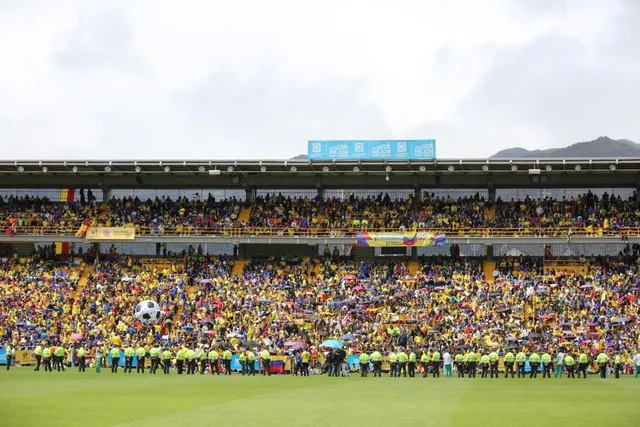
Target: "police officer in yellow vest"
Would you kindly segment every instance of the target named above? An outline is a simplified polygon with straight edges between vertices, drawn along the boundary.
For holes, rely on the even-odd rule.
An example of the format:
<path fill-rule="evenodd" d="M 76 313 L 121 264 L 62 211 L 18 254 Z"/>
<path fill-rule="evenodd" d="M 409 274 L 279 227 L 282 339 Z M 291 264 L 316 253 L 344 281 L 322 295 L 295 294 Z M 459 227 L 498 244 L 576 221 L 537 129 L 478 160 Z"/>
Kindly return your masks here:
<path fill-rule="evenodd" d="M 217 373 L 215 374 L 220 375 L 220 372 L 218 368 L 218 361 L 219 355 L 217 349 L 211 349 L 208 354 L 209 363 L 210 367 L 211 374 Z"/>
<path fill-rule="evenodd" d="M 12 363 L 13 357 L 13 351 L 12 347 L 10 343 L 7 343 L 5 348 L 6 354 L 6 370 L 9 371 Z"/>
<path fill-rule="evenodd" d="M 86 362 L 85 358 L 86 356 L 86 352 L 84 348 L 83 347 L 79 347 L 76 354 L 77 354 L 78 368 L 78 372 L 85 372 Z"/>
<path fill-rule="evenodd" d="M 431 362 L 433 373 L 433 377 L 440 377 L 440 367 L 442 362 L 441 358 L 441 354 L 437 348 L 433 353 L 431 357 Z"/>
<path fill-rule="evenodd" d="M 230 375 L 232 374 L 231 369 L 231 364 L 233 356 L 232 350 L 228 349 L 223 353 L 223 358 L 225 371 L 224 375 Z"/>
<path fill-rule="evenodd" d="M 530 356 L 529 361 L 530 366 L 531 370 L 530 373 L 530 378 L 537 378 L 538 371 L 540 364 L 540 357 L 538 353 L 534 351 Z"/>
<path fill-rule="evenodd" d="M 135 350 L 130 346 L 129 346 L 124 350 L 125 356 L 125 373 L 132 373 L 132 371 L 133 359 L 135 354 Z"/>
<path fill-rule="evenodd" d="M 270 366 L 270 358 L 271 358 L 269 350 L 268 351 L 265 347 L 259 354 L 262 364 L 263 372 L 263 376 L 267 375 L 271 377 Z"/>
<path fill-rule="evenodd" d="M 414 377 L 415 377 L 416 364 L 417 360 L 416 354 L 414 350 L 412 350 L 409 355 L 408 368 L 409 377 L 413 378 Z"/>
<path fill-rule="evenodd" d="M 52 372 L 52 368 L 51 361 L 52 354 L 50 348 L 48 347 L 44 347 L 43 352 L 43 360 L 44 368 L 45 372 Z"/>
<path fill-rule="evenodd" d="M 246 374 L 247 368 L 247 360 L 246 355 L 244 351 L 241 350 L 239 351 L 238 360 L 241 366 L 241 374 L 244 376 Z"/>
<path fill-rule="evenodd" d="M 361 374 L 361 377 L 367 377 L 368 371 L 369 369 L 370 357 L 364 350 L 359 356 L 359 362 Z"/>
<path fill-rule="evenodd" d="M 374 379 L 376 376 L 381 377 L 382 356 L 380 352 L 376 350 L 376 351 L 372 352 L 370 358 L 373 365 L 373 371 Z"/>
<path fill-rule="evenodd" d="M 620 353 L 616 354 L 616 355 L 614 359 L 614 370 L 615 378 L 619 378 L 620 377 L 620 373 L 622 369 L 622 359 Z"/>
<path fill-rule="evenodd" d="M 159 366 L 160 350 L 157 346 L 153 346 L 149 351 L 149 355 L 151 360 L 150 370 L 150 374 L 151 374 L 155 375 L 158 367 Z"/>
<path fill-rule="evenodd" d="M 587 373 L 587 368 L 589 364 L 589 359 L 586 353 L 582 352 L 579 356 L 578 365 L 578 378 L 580 378 L 580 374 L 582 373 L 583 377 L 583 379 L 586 379 Z"/>
<path fill-rule="evenodd" d="M 567 354 L 564 358 L 563 362 L 565 367 L 567 371 L 567 378 L 575 378 L 575 359 L 569 354 Z"/>
<path fill-rule="evenodd" d="M 65 371 L 64 362 L 65 354 L 65 350 L 63 346 L 60 345 L 55 348 L 54 354 L 56 361 L 58 373 L 60 370 Z"/>
<path fill-rule="evenodd" d="M 184 367 L 186 350 L 183 348 L 181 348 L 177 351 L 176 356 L 176 360 L 177 370 L 178 375 L 182 375 Z"/>
<path fill-rule="evenodd" d="M 465 365 L 464 356 L 462 353 L 457 353 L 454 358 L 454 363 L 456 368 L 457 374 L 459 378 L 464 378 Z"/>
<path fill-rule="evenodd" d="M 187 365 L 187 375 L 194 375 L 196 371 L 196 360 L 195 351 L 192 349 L 188 349 L 185 353 L 185 357 Z"/>
<path fill-rule="evenodd" d="M 35 355 L 37 365 L 34 371 L 39 371 L 40 369 L 43 352 L 42 346 L 41 345 L 37 345 L 34 350 L 34 357 Z"/>
<path fill-rule="evenodd" d="M 202 376 L 205 373 L 207 364 L 207 354 L 206 347 L 204 348 L 199 349 L 199 353 L 200 373 Z"/>
<path fill-rule="evenodd" d="M 467 361 L 467 366 L 469 377 L 470 378 L 476 378 L 476 374 L 478 359 L 479 358 L 477 352 L 476 354 L 473 350 L 468 354 Z"/>
<path fill-rule="evenodd" d="M 499 356 L 497 352 L 493 351 L 489 354 L 489 359 L 490 377 L 494 379 L 494 374 L 496 379 L 498 378 L 498 370 Z"/>
<path fill-rule="evenodd" d="M 522 351 L 521 351 L 517 353 L 516 357 L 517 377 L 520 378 L 524 378 L 526 377 L 525 370 L 526 354 Z"/>
<path fill-rule="evenodd" d="M 392 351 L 392 352 L 389 353 L 388 358 L 389 363 L 390 367 L 390 377 L 394 377 L 398 376 L 398 359 L 396 353 Z"/>
<path fill-rule="evenodd" d="M 488 377 L 489 365 L 489 357 L 487 354 L 483 354 L 480 359 L 480 361 L 479 365 L 481 369 L 481 378 L 486 378 Z"/>
<path fill-rule="evenodd" d="M 137 364 L 136 368 L 137 374 L 141 374 L 140 373 L 144 374 L 145 372 L 145 362 L 147 352 L 145 348 L 143 346 L 139 346 L 136 350 L 135 352 L 136 356 L 136 364 Z"/>
<path fill-rule="evenodd" d="M 113 373 L 117 373 L 120 357 L 120 349 L 116 347 L 114 347 L 110 350 L 111 362 L 111 372 Z"/>
<path fill-rule="evenodd" d="M 514 367 L 515 359 L 515 355 L 510 350 L 504 357 L 505 374 L 505 378 L 508 378 L 509 374 L 511 374 L 511 378 L 514 378 L 515 374 Z"/>
<path fill-rule="evenodd" d="M 596 361 L 599 367 L 600 378 L 606 378 L 606 373 L 609 361 L 610 360 L 607 354 L 603 352 L 601 352 L 597 357 Z"/>
<path fill-rule="evenodd" d="M 256 360 L 256 354 L 254 350 L 247 350 L 248 375 L 255 376 L 256 372 L 255 366 Z M 309 353 L 305 351 L 302 355 L 303 376 L 306 370 L 306 376 L 309 376 L 309 357 L 310 357 Z M 307 355 L 307 361 L 305 365 L 305 352 Z"/>
<path fill-rule="evenodd" d="M 553 365 L 552 363 L 552 359 L 551 355 L 547 352 L 545 352 L 541 357 L 543 369 L 543 378 L 547 377 L 547 378 L 551 379 L 551 373 Z"/>
<path fill-rule="evenodd" d="M 423 378 L 427 378 L 431 360 L 431 357 L 429 353 L 425 348 L 421 356 L 421 363 L 423 371 Z"/>
<path fill-rule="evenodd" d="M 165 375 L 169 374 L 171 365 L 171 361 L 173 356 L 171 351 L 167 349 L 165 349 L 162 353 L 162 364 L 163 372 Z"/>
<path fill-rule="evenodd" d="M 402 350 L 397 354 L 398 358 L 398 377 L 400 377 L 401 373 L 405 378 L 407 375 L 407 370 L 408 356 L 404 350 Z"/>

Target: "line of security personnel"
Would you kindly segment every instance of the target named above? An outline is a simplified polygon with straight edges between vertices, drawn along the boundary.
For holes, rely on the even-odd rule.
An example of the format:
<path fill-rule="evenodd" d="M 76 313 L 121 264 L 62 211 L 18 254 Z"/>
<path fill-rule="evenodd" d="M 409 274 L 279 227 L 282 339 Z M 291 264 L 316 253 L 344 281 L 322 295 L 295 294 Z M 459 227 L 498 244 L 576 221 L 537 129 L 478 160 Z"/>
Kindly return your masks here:
<path fill-rule="evenodd" d="M 541 355 L 535 351 L 528 355 L 522 351 L 515 352 L 509 351 L 503 355 L 504 371 L 504 378 L 536 378 L 541 371 L 543 378 L 555 378 L 562 378 L 562 373 L 566 371 L 568 378 L 575 378 L 576 371 L 579 377 L 586 378 L 588 367 L 593 364 L 585 352 L 573 355 L 559 352 L 554 357 L 546 351 Z M 417 363 L 422 368 L 423 378 L 427 378 L 429 371 L 435 377 L 439 377 L 439 371 L 442 364 L 440 351 L 412 351 L 408 353 L 403 349 L 398 349 L 387 354 L 386 360 L 389 365 L 389 371 L 390 377 L 415 377 Z M 456 367 L 457 376 L 462 379 L 466 375 L 475 379 L 478 369 L 482 378 L 499 378 L 499 365 L 500 357 L 497 351 L 482 354 L 471 351 L 464 353 L 456 353 L 451 364 Z M 371 367 L 375 376 L 381 376 L 381 368 L 384 360 L 380 351 L 374 351 L 370 355 L 365 352 L 361 352 L 358 357 L 361 377 L 367 377 Z M 607 370 L 611 361 L 607 353 L 599 353 L 595 360 L 601 378 L 606 378 Z M 622 368 L 622 356 L 618 354 L 614 358 L 614 374 L 618 379 Z M 530 369 L 526 373 L 526 364 L 528 360 Z"/>

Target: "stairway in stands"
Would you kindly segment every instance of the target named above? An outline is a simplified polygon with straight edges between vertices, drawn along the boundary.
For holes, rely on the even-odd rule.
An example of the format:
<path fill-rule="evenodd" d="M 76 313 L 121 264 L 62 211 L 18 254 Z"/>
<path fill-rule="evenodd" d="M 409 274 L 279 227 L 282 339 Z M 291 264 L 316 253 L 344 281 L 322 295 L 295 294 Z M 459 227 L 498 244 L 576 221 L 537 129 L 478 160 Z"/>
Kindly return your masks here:
<path fill-rule="evenodd" d="M 494 203 L 490 208 L 486 208 L 485 211 L 485 218 L 488 219 L 495 219 L 496 215 L 497 207 Z"/>
<path fill-rule="evenodd" d="M 322 261 L 320 260 L 316 260 L 315 263 L 313 270 L 314 274 L 315 272 L 316 277 L 320 275 L 321 274 L 322 266 Z"/>
<path fill-rule="evenodd" d="M 489 283 L 494 283 L 494 279 L 493 274 L 496 268 L 496 262 L 494 261 L 485 260 L 484 262 L 483 260 L 483 270 L 485 277 L 486 281 Z"/>
<path fill-rule="evenodd" d="M 408 262 L 408 266 L 409 274 L 413 277 L 416 275 L 419 269 L 420 264 L 419 261 L 412 260 Z"/>
<path fill-rule="evenodd" d="M 76 291 L 74 295 L 74 300 L 78 300 L 79 296 L 80 296 L 82 291 L 87 284 L 90 276 L 93 271 L 93 265 L 86 265 L 80 277 Z"/>
<path fill-rule="evenodd" d="M 104 203 L 100 205 L 99 209 L 98 218 L 101 220 L 105 219 L 107 216 L 109 212 L 109 205 L 106 203 Z"/>
<path fill-rule="evenodd" d="M 238 222 L 241 223 L 248 223 L 251 213 L 251 207 L 249 206 L 243 206 L 240 211 L 238 215 Z"/>
<path fill-rule="evenodd" d="M 244 267 L 247 261 L 245 260 L 234 260 L 234 262 L 231 275 L 233 276 L 231 277 L 238 277 L 242 276 L 244 271 Z"/>

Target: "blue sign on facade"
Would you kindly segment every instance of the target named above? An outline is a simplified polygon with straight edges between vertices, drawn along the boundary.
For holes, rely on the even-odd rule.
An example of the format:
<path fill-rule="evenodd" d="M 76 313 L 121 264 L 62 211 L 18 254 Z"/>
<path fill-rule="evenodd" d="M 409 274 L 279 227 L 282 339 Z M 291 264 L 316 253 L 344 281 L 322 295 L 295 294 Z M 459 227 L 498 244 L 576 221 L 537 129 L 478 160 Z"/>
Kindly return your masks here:
<path fill-rule="evenodd" d="M 430 160 L 436 158 L 436 141 L 432 139 L 430 140 L 387 140 L 349 141 L 308 141 L 308 160 L 315 160 Z"/>

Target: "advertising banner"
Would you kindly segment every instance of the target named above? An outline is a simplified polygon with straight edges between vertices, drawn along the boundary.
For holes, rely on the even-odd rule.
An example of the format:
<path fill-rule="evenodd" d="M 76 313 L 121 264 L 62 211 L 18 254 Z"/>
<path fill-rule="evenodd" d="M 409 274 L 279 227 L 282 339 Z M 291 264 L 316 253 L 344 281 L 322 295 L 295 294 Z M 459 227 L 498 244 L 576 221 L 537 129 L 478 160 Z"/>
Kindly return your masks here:
<path fill-rule="evenodd" d="M 36 364 L 36 360 L 34 355 L 33 350 L 16 350 L 15 357 L 15 361 L 18 362 L 23 365 L 34 365 Z"/>
<path fill-rule="evenodd" d="M 86 240 L 98 241 L 121 240 L 135 240 L 135 228 L 131 227 L 88 227 L 86 234 Z"/>
<path fill-rule="evenodd" d="M 446 243 L 446 238 L 445 234 L 436 235 L 429 233 L 413 231 L 406 233 L 388 233 L 366 232 L 357 232 L 357 246 L 362 247 L 414 247 L 441 246 Z"/>
<path fill-rule="evenodd" d="M 314 160 L 432 160 L 436 158 L 436 141 L 432 139 L 427 140 L 346 140 L 322 141 L 308 141 L 308 160 Z"/>

